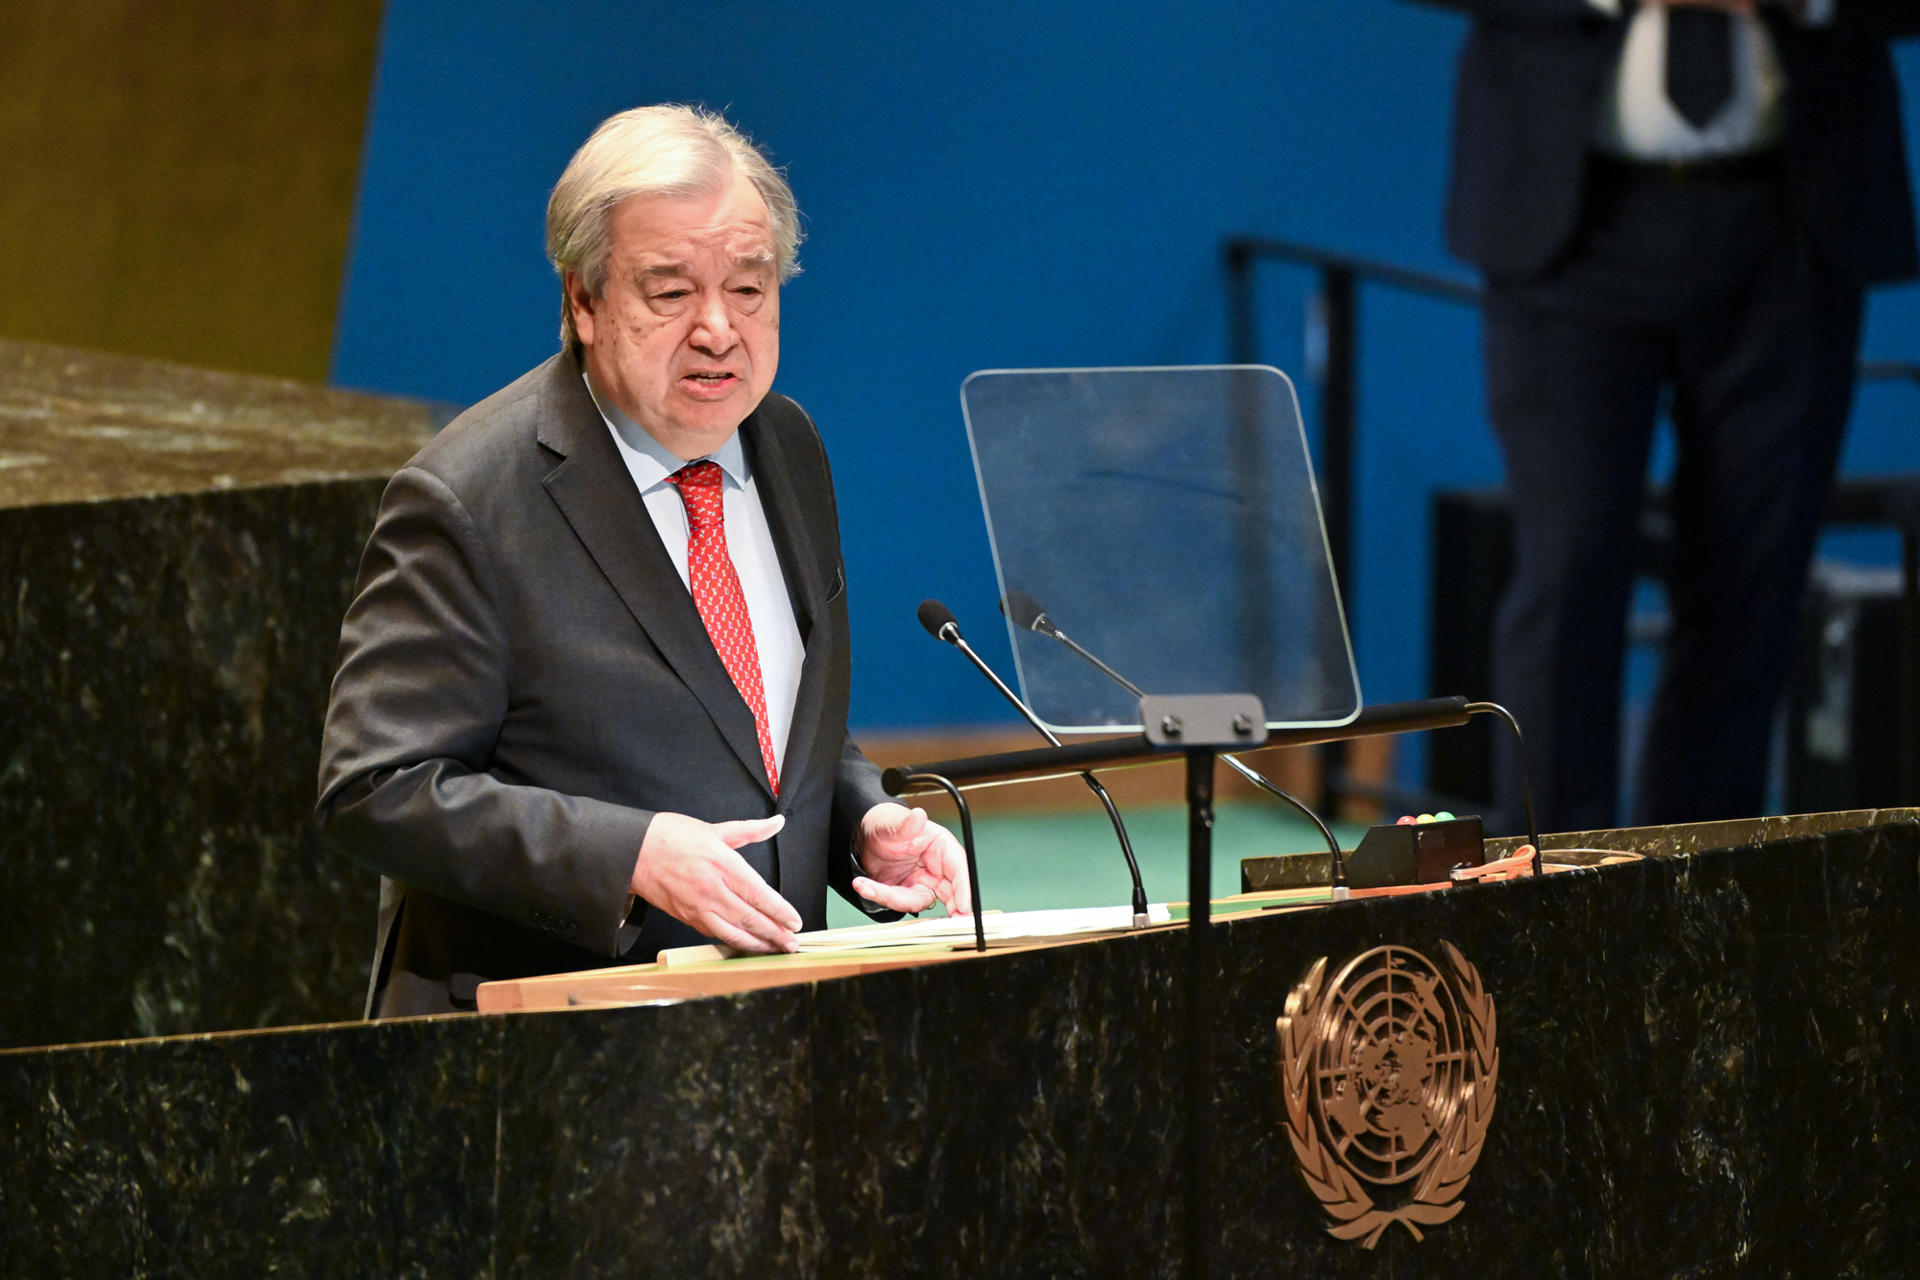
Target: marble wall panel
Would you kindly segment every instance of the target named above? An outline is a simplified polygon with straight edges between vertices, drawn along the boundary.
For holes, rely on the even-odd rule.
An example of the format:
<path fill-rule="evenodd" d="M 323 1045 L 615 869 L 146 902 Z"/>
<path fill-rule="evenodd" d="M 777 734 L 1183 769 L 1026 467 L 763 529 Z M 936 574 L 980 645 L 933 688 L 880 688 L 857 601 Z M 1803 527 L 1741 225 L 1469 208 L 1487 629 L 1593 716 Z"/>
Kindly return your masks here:
<path fill-rule="evenodd" d="M 357 1012 L 371 948 L 377 881 L 319 848 L 311 825 L 319 736 L 340 621 L 382 482 L 360 480 L 0 510 L 0 670 L 0 841 L 9 887 L 0 898 L 0 964 L 12 979 L 0 992 L 0 1045 L 47 1044 L 338 1019 Z"/>
<path fill-rule="evenodd" d="M 811 989 L 805 986 L 675 1005 L 512 1018 L 504 1043 L 499 1128 L 497 1276 L 818 1276 L 819 1229 L 815 1218 L 808 1065 Z"/>
<path fill-rule="evenodd" d="M 0 912 L 0 1046 L 61 1043 L 332 1020 L 358 1011 L 370 947 L 377 882 L 317 848 L 309 816 L 316 786 L 318 738 L 342 615 L 383 482 L 446 419 L 445 407 L 116 355 L 0 339 L 0 864 L 8 877 Z"/>
<path fill-rule="evenodd" d="M 1911 1205 L 1920 1197 L 1920 1121 L 1909 1076 L 1916 1056 L 1913 994 L 1920 986 L 1919 828 L 1909 825 L 1558 875 L 1547 881 L 1373 903 L 1321 915 L 1309 929 L 1227 925 L 1215 1098 L 1220 1109 L 1262 1104 L 1266 1114 L 1220 1134 L 1216 1175 L 1221 1192 L 1218 1274 L 1461 1277 L 1485 1275 L 1805 1276 L 1906 1274 L 1916 1253 Z M 1459 1217 L 1417 1241 L 1396 1225 L 1371 1253 L 1331 1239 L 1315 1199 L 1297 1181 L 1280 1132 L 1271 1029 L 1288 989 L 1318 956 L 1347 957 L 1390 940 L 1434 955 L 1450 940 L 1477 966 L 1497 1006 L 1501 1055 L 1498 1107 Z"/>
<path fill-rule="evenodd" d="M 0 1274 L 15 1276 L 472 1276 L 492 1274 L 500 1023 L 468 1018 L 118 1043 L 0 1054 L 0 1103 L 7 1167 L 0 1169 Z"/>
<path fill-rule="evenodd" d="M 1184 938 L 1164 933 L 1107 943 L 890 973 L 818 987 L 814 1035 L 816 1151 L 828 1275 L 1094 1276 L 1175 1274 L 1180 1257 L 1186 1132 Z"/>

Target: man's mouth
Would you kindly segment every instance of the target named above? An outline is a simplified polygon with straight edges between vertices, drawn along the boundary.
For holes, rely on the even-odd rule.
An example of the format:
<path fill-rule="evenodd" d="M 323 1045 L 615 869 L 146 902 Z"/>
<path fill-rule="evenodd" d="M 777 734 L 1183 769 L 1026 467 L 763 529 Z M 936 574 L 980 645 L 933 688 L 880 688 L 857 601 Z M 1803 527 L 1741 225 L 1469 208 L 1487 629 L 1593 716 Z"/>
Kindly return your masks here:
<path fill-rule="evenodd" d="M 733 379 L 734 375 L 727 372 L 708 373 L 697 372 L 684 375 L 687 379 L 706 385 L 716 385 Z"/>

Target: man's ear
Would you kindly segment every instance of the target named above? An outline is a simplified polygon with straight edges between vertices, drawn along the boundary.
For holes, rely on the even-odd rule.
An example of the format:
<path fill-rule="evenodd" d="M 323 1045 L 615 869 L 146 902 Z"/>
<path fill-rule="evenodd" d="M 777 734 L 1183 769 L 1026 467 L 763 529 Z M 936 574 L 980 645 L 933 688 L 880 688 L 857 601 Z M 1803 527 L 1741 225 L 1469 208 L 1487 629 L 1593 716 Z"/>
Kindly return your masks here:
<path fill-rule="evenodd" d="M 565 297 L 575 332 L 582 344 L 591 345 L 594 339 L 594 305 L 596 300 L 589 294 L 578 272 L 568 271 L 563 274 L 563 285 Z"/>

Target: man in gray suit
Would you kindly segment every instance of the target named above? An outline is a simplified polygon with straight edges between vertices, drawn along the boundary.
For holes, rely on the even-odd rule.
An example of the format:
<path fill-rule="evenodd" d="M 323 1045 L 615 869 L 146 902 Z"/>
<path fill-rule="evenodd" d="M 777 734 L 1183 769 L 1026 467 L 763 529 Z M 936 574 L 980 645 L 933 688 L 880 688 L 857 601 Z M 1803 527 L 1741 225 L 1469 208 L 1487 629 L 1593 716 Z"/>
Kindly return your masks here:
<path fill-rule="evenodd" d="M 746 951 L 795 951 L 797 930 L 823 927 L 828 883 L 875 914 L 971 906 L 962 852 L 947 831 L 888 799 L 846 728 L 850 663 L 844 578 L 830 475 L 818 432 L 799 406 L 770 390 L 778 360 L 780 287 L 797 269 L 798 214 L 784 178 L 720 116 L 671 106 L 634 109 L 607 120 L 573 158 L 548 204 L 548 251 L 562 280 L 562 352 L 457 418 L 388 485 L 346 618 L 323 742 L 318 818 L 330 838 L 384 878 L 369 1016 L 470 1009 L 478 981 L 651 959 L 661 948 L 712 939 Z"/>

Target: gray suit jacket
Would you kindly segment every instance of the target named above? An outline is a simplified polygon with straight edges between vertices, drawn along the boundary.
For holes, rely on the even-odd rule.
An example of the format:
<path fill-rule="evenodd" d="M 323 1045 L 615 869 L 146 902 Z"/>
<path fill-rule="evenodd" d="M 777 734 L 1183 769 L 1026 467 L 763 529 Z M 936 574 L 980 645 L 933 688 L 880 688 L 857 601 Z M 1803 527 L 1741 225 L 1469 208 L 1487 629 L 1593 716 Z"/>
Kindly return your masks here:
<path fill-rule="evenodd" d="M 703 940 L 688 926 L 640 903 L 623 919 L 636 855 L 654 812 L 675 811 L 712 821 L 787 815 L 781 834 L 741 852 L 813 928 L 824 925 L 827 883 L 849 893 L 857 819 L 884 796 L 874 767 L 848 738 L 849 635 L 836 511 L 825 453 L 812 421 L 791 401 L 772 393 L 739 429 L 761 492 L 806 650 L 777 802 L 768 789 L 752 716 L 714 650 L 571 356 L 560 354 L 460 416 L 390 481 L 346 617 L 323 741 L 318 822 L 349 855 L 384 876 L 369 1015 L 469 1009 L 477 981 L 651 959 L 660 948 Z"/>

